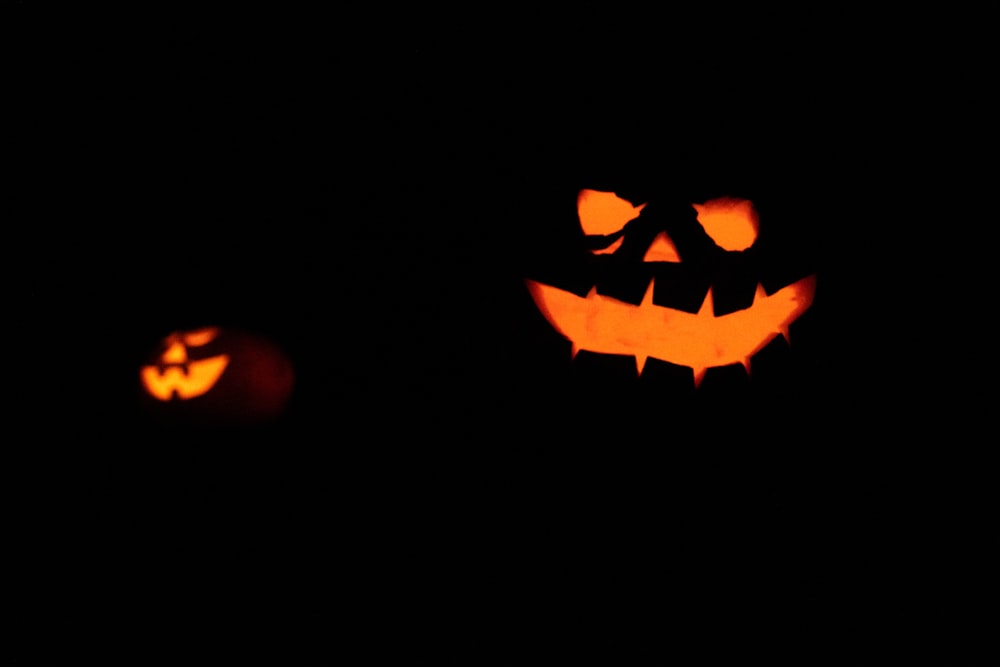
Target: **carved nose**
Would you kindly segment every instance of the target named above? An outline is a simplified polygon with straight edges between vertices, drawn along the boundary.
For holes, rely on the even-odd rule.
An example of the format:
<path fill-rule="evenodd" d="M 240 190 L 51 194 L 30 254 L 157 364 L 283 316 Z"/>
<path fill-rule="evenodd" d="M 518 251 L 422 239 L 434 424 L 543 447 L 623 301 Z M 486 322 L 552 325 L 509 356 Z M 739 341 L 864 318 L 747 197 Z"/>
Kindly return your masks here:
<path fill-rule="evenodd" d="M 186 349 L 184 345 L 179 342 L 175 341 L 168 346 L 167 350 L 163 353 L 162 357 L 163 363 L 178 364 L 186 363 L 187 359 Z"/>
<path fill-rule="evenodd" d="M 643 259 L 644 262 L 669 262 L 676 263 L 682 261 L 675 245 L 666 232 L 660 232 L 654 239 L 647 251 Z"/>

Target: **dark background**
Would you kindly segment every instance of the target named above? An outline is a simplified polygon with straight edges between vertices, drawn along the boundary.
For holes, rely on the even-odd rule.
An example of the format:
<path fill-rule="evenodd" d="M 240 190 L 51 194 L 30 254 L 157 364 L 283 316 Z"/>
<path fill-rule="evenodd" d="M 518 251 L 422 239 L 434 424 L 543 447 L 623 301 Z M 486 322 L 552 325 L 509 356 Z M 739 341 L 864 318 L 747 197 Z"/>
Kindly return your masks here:
<path fill-rule="evenodd" d="M 18 328 L 26 376 L 14 411 L 27 422 L 10 450 L 11 543 L 19 545 L 19 585 L 38 615 L 55 599 L 68 614 L 86 614 L 96 596 L 118 608 L 212 616 L 203 607 L 225 610 L 227 625 L 267 625 L 275 606 L 339 614 L 341 633 L 370 633 L 394 617 L 421 617 L 432 600 L 453 609 L 516 606 L 527 615 L 540 597 L 556 608 L 587 608 L 586 599 L 637 587 L 713 588 L 795 609 L 814 594 L 842 598 L 900 572 L 880 557 L 931 520 L 937 496 L 906 475 L 935 457 L 901 433 L 899 417 L 919 409 L 886 396 L 923 396 L 931 381 L 897 340 L 906 300 L 885 304 L 886 285 L 900 286 L 897 257 L 881 253 L 913 216 L 895 206 L 924 187 L 923 161 L 934 140 L 914 143 L 898 118 L 919 91 L 916 72 L 857 54 L 877 51 L 867 29 L 851 23 L 849 60 L 838 37 L 819 37 L 823 16 L 800 16 L 800 32 L 748 28 L 738 17 L 716 25 L 703 17 L 650 24 L 648 17 L 570 18 L 487 31 L 476 21 L 461 32 L 407 28 L 409 17 L 396 17 L 392 29 L 372 17 L 141 18 L 130 31 L 66 31 L 74 48 L 51 49 L 52 35 L 36 15 L 12 52 L 22 66 L 21 171 L 14 181 L 23 227 L 7 256 L 30 267 L 11 273 L 15 303 L 29 315 Z M 730 190 L 766 205 L 783 249 L 819 275 L 815 304 L 795 326 L 776 373 L 755 383 L 707 382 L 700 391 L 652 376 L 638 380 L 614 367 L 580 368 L 531 303 L 522 283 L 573 216 L 575 192 L 602 183 L 667 197 Z M 152 423 L 138 409 L 137 369 L 163 334 L 208 323 L 242 327 L 268 336 L 288 352 L 298 375 L 292 403 L 278 422 L 254 428 L 171 428 Z"/>

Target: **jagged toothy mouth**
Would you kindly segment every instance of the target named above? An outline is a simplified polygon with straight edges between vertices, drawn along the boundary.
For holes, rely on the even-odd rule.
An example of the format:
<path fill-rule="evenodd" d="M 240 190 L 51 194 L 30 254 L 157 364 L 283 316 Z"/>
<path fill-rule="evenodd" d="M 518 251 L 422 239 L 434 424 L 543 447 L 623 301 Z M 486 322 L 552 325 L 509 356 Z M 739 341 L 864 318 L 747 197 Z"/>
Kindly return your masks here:
<path fill-rule="evenodd" d="M 692 368 L 696 388 L 700 384 L 707 368 L 741 363 L 750 373 L 750 358 L 780 334 L 789 339 L 788 327 L 811 305 L 814 296 L 816 279 L 813 274 L 768 295 L 759 283 L 752 306 L 720 316 L 715 316 L 711 288 L 697 314 L 652 304 L 654 280 L 650 282 L 642 302 L 636 305 L 598 294 L 595 287 L 584 297 L 532 280 L 525 281 L 537 306 L 555 329 L 572 343 L 573 357 L 581 350 L 601 353 L 634 356 L 640 375 L 648 357 Z"/>

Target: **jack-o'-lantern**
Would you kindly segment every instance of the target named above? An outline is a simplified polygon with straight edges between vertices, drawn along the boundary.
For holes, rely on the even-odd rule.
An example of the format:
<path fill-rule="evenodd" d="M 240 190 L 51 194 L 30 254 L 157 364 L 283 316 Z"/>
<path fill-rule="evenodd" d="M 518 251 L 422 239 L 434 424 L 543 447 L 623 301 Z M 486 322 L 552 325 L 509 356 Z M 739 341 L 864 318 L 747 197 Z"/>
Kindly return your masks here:
<path fill-rule="evenodd" d="M 790 342 L 789 328 L 813 303 L 817 276 L 811 272 L 766 290 L 760 280 L 768 255 L 756 249 L 762 222 L 752 200 L 724 195 L 699 202 L 670 203 L 655 211 L 655 203 L 634 203 L 612 192 L 583 188 L 577 196 L 577 215 L 581 231 L 581 266 L 589 267 L 561 286 L 550 280 L 527 279 L 526 283 L 535 304 L 554 329 L 570 342 L 573 359 L 580 352 L 632 356 L 639 376 L 651 358 L 689 369 L 696 389 L 711 368 L 740 365 L 750 374 L 752 358 L 779 335 Z M 714 295 L 720 289 L 726 292 L 725 308 L 718 307 Z"/>
<path fill-rule="evenodd" d="M 147 413 L 171 423 L 216 425 L 221 424 L 257 424 L 273 420 L 283 412 L 292 393 L 294 374 L 291 362 L 278 345 L 262 336 L 233 328 L 204 327 L 197 329 L 172 332 L 161 340 L 156 350 L 140 370 L 141 397 Z"/>

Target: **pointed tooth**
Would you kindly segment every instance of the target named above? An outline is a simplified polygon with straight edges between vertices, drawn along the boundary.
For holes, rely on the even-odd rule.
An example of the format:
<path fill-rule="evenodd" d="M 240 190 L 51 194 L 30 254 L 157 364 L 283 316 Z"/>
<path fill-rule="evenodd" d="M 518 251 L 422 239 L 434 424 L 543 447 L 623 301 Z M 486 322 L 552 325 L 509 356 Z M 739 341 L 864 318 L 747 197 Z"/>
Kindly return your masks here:
<path fill-rule="evenodd" d="M 790 335 L 788 326 L 782 326 L 778 329 L 786 341 L 786 343 L 790 343 Z"/>
<path fill-rule="evenodd" d="M 636 354 L 635 357 L 637 368 L 638 373 L 641 377 L 647 358 L 647 355 Z"/>
<path fill-rule="evenodd" d="M 701 382 L 705 375 L 707 368 L 705 367 L 701 367 L 697 368 L 693 368 L 694 380 L 694 385 L 696 389 L 699 387 Z"/>
<path fill-rule="evenodd" d="M 742 363 L 748 376 L 752 375 L 751 374 L 751 358 L 748 356 L 742 360 Z"/>
<path fill-rule="evenodd" d="M 640 304 L 640 306 L 652 305 L 653 300 L 655 277 L 652 277 L 649 282 L 647 289 Z"/>
<path fill-rule="evenodd" d="M 702 305 L 698 313 L 699 316 L 703 316 L 714 317 L 714 303 L 711 286 L 709 287 Z"/>

